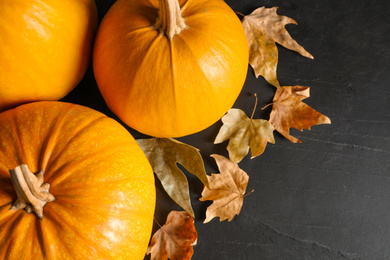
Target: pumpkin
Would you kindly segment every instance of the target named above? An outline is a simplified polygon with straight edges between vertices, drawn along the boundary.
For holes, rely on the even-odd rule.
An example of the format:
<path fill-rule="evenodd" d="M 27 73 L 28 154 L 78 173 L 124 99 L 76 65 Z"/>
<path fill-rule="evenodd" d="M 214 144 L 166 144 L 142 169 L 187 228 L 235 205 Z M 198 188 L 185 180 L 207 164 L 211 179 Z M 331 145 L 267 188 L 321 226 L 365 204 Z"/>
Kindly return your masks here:
<path fill-rule="evenodd" d="M 142 133 L 157 137 L 180 137 L 198 132 L 208 127 L 217 121 L 232 107 L 244 84 L 248 68 L 248 45 L 243 28 L 237 16 L 225 2 L 220 0 L 117 0 L 105 15 L 98 29 L 93 50 L 93 69 L 98 87 L 107 105 L 124 123 Z"/>
<path fill-rule="evenodd" d="M 52 101 L 43 101 L 23 105 L 0 114 L 0 259 L 143 259 L 151 234 L 155 202 L 155 193 L 153 172 L 144 154 L 128 131 L 116 121 L 96 111 L 86 107 L 67 103 Z"/>
<path fill-rule="evenodd" d="M 46 100 L 57 100 L 62 98 L 76 86 L 84 75 L 91 59 L 92 44 L 97 25 L 97 9 L 94 0 L 70 0 L 66 1 L 46 0 L 25 0 L 21 1 L 0 1 L 0 44 L 1 48 L 0 63 L 0 111 L 31 101 Z"/>

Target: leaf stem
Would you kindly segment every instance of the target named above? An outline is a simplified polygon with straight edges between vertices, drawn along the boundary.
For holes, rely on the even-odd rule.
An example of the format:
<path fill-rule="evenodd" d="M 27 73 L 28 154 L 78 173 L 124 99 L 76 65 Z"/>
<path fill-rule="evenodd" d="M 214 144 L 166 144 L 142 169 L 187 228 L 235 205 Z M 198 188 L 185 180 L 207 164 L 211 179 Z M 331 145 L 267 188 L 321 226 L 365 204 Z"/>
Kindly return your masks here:
<path fill-rule="evenodd" d="M 157 225 L 161 228 L 162 228 L 162 227 L 156 219 L 157 218 L 153 217 L 154 220 Z"/>
<path fill-rule="evenodd" d="M 273 102 L 268 104 L 262 108 L 260 109 L 263 110 L 271 105 L 273 105 Z"/>
<path fill-rule="evenodd" d="M 245 17 L 245 15 L 239 12 L 234 12 L 239 15 L 241 15 L 244 19 Z"/>
<path fill-rule="evenodd" d="M 245 197 L 249 195 L 254 192 L 254 189 L 252 189 L 252 190 L 244 195 L 242 196 Z"/>
<path fill-rule="evenodd" d="M 254 92 L 254 96 L 256 100 L 255 103 L 252 113 L 252 114 L 250 118 L 252 120 L 256 109 L 257 107 L 258 100 L 256 92 L 255 94 Z"/>

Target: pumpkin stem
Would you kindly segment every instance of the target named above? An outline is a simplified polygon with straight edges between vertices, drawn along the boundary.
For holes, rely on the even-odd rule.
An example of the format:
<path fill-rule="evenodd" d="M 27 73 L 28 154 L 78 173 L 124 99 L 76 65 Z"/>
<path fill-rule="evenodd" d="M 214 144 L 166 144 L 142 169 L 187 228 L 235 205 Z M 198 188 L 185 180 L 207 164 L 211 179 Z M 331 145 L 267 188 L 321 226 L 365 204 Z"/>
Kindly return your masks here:
<path fill-rule="evenodd" d="M 39 219 L 43 220 L 43 208 L 47 202 L 51 202 L 55 200 L 55 197 L 49 192 L 50 184 L 48 183 L 44 183 L 43 170 L 42 170 L 37 174 L 35 175 L 31 172 L 26 164 L 19 165 L 15 169 L 9 170 L 11 177 L 12 182 L 18 197 L 12 206 L 10 210 L 25 209 L 27 213 L 34 212 Z"/>
<path fill-rule="evenodd" d="M 156 21 L 155 28 L 159 30 L 161 35 L 166 35 L 171 41 L 174 36 L 178 35 L 181 31 L 187 28 L 187 26 L 184 21 L 184 19 L 181 14 L 180 6 L 178 0 L 159 0 L 159 16 Z"/>

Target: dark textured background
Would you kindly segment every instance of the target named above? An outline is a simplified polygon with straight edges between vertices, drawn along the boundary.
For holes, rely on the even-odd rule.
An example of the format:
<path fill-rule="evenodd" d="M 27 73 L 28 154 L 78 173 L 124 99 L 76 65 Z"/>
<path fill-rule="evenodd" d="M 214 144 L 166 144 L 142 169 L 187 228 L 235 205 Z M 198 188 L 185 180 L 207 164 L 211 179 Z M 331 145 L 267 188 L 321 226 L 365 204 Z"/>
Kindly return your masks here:
<path fill-rule="evenodd" d="M 286 25 L 290 35 L 316 58 L 311 60 L 279 46 L 278 80 L 284 86 L 302 85 L 311 87 L 311 97 L 304 101 L 315 109 L 331 118 L 333 124 L 316 126 L 309 131 L 291 131 L 303 144 L 293 144 L 275 132 L 276 144 L 268 145 L 263 155 L 251 160 L 248 155 L 239 165 L 250 175 L 248 191 L 255 188 L 255 192 L 246 197 L 241 213 L 231 222 L 215 220 L 203 225 L 206 208 L 210 203 L 199 201 L 203 186 L 197 179 L 188 174 L 193 205 L 197 217 L 195 223 L 199 237 L 192 260 L 278 259 L 390 259 L 390 159 L 390 1 L 386 0 L 334 0 L 324 1 L 302 0 L 265 1 L 257 0 L 227 0 L 234 11 L 246 14 L 261 6 L 271 7 L 279 6 L 278 14 L 287 16 L 296 20 L 298 25 Z M 259 94 L 259 105 L 254 118 L 269 119 L 270 108 L 263 111 L 259 108 L 271 102 L 275 89 L 261 78 L 255 79 L 252 69 L 248 67 L 248 77 L 243 90 L 235 105 L 250 115 L 254 102 L 253 93 Z M 217 166 L 209 154 L 216 153 L 227 156 L 226 143 L 214 145 L 213 140 L 222 124 L 218 122 L 205 131 L 179 140 L 200 148 L 208 174 L 218 172 Z M 88 106 L 99 110 L 112 117 L 97 89 L 91 67 L 78 87 L 63 100 Z M 156 219 L 164 224 L 168 212 L 174 209 L 180 210 L 165 193 L 157 180 L 157 198 Z M 96 0 L 100 20 L 114 1 L 110 0 Z M 145 138 L 141 134 L 129 129 L 135 138 Z"/>

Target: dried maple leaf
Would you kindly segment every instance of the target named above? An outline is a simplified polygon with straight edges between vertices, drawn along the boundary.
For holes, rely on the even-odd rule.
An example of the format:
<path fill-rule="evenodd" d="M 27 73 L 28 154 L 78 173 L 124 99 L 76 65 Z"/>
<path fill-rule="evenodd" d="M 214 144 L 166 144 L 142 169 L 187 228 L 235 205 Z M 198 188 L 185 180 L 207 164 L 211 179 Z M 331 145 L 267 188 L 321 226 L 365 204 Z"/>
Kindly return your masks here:
<path fill-rule="evenodd" d="M 287 86 L 283 87 L 279 87 L 276 92 L 274 97 L 272 111 L 270 115 L 270 123 L 274 126 L 276 130 L 293 143 L 300 143 L 300 140 L 290 135 L 289 128 L 295 128 L 299 130 L 308 129 L 312 126 L 320 124 L 330 124 L 331 122 L 329 118 L 313 109 L 302 101 L 310 96 L 309 91 L 310 87 L 296 86 Z"/>
<path fill-rule="evenodd" d="M 253 158 L 263 153 L 268 142 L 275 143 L 274 137 L 273 135 L 274 127 L 269 121 L 261 119 L 253 119 L 253 117 L 257 103 L 257 97 L 255 94 L 256 102 L 251 118 L 248 118 L 244 111 L 237 109 L 230 109 L 222 118 L 223 125 L 220 129 L 218 134 L 214 142 L 216 145 L 230 139 L 227 148 L 229 154 L 229 158 L 234 162 L 239 163 L 248 153 L 250 147 L 252 158 Z"/>
<path fill-rule="evenodd" d="M 194 220 L 186 211 L 171 211 L 168 215 L 166 223 L 153 235 L 150 245 L 147 250 L 147 254 L 151 254 L 151 260 L 167 260 L 168 258 L 172 260 L 190 260 L 193 254 L 193 245 L 196 245 L 197 239 L 197 233 L 194 224 Z"/>
<path fill-rule="evenodd" d="M 247 185 L 249 180 L 249 176 L 243 170 L 239 168 L 238 164 L 220 155 L 210 155 L 215 159 L 221 174 L 213 174 L 208 176 L 210 188 L 205 187 L 202 193 L 201 201 L 211 200 L 214 202 L 207 208 L 205 224 L 215 217 L 219 217 L 221 221 L 228 219 L 230 222 L 234 217 L 234 216 L 239 214 L 243 204 L 243 200 Z"/>
<path fill-rule="evenodd" d="M 178 168 L 176 163 L 179 163 L 191 173 L 198 177 L 206 187 L 209 185 L 204 166 L 203 160 L 199 152 L 196 148 L 173 139 L 167 138 L 152 138 L 148 139 L 138 139 L 137 142 L 147 157 L 155 173 L 165 190 L 172 199 L 192 216 L 194 217 L 194 213 L 191 204 L 189 193 L 189 188 L 187 179 L 184 173 Z"/>
<path fill-rule="evenodd" d="M 313 56 L 309 53 L 291 37 L 285 28 L 285 24 L 297 24 L 295 20 L 285 16 L 281 16 L 276 13 L 278 7 L 268 8 L 262 7 L 255 10 L 249 15 L 245 16 L 242 22 L 247 38 L 250 52 L 249 63 L 253 67 L 256 77 L 262 76 L 271 84 L 278 87 L 279 85 L 276 74 L 278 59 L 278 50 L 275 42 L 289 49 L 297 52 L 306 57 L 313 59 Z"/>

